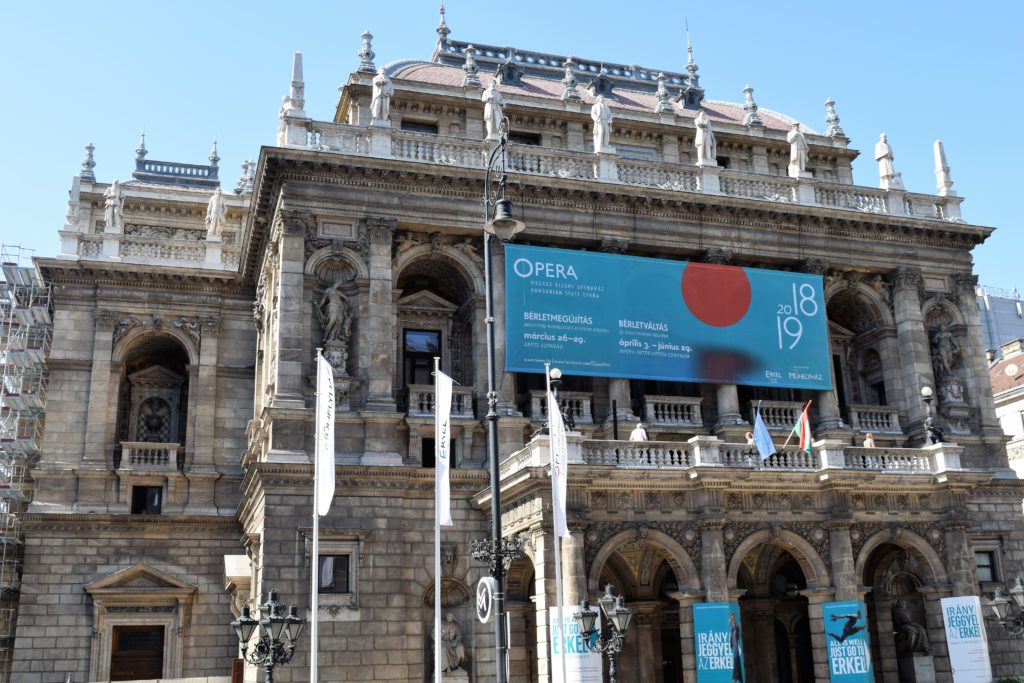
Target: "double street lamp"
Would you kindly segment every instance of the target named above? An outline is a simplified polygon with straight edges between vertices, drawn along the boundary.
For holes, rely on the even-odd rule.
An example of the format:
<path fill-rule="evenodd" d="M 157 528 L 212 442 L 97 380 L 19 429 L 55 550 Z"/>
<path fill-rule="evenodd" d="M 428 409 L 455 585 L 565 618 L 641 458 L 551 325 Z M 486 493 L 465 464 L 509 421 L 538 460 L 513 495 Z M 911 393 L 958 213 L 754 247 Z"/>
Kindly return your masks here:
<path fill-rule="evenodd" d="M 1024 580 L 1018 576 L 1015 585 L 1008 593 L 1002 588 L 996 589 L 994 597 L 991 602 L 991 607 L 1003 629 L 1007 631 L 1011 636 L 1024 636 Z M 1016 606 L 1016 614 L 1010 615 L 1011 606 Z"/>
<path fill-rule="evenodd" d="M 487 399 L 488 411 L 486 417 L 487 449 L 490 475 L 491 511 L 491 531 L 489 541 L 475 541 L 472 545 L 473 556 L 479 560 L 487 562 L 496 585 L 494 605 L 496 658 L 496 683 L 507 683 L 506 653 L 507 649 L 504 604 L 504 574 L 507 563 L 521 556 L 521 542 L 502 540 L 498 443 L 495 338 L 495 330 L 492 251 L 490 242 L 493 237 L 505 243 L 524 230 L 526 225 L 513 217 L 511 201 L 505 195 L 507 180 L 506 161 L 509 121 L 504 118 L 499 129 L 499 141 L 490 152 L 486 167 L 483 198 L 484 220 L 484 260 L 486 323 L 487 375 Z M 496 193 L 491 186 L 496 183 Z"/>
<path fill-rule="evenodd" d="M 260 619 L 253 618 L 249 604 L 243 607 L 240 616 L 230 624 L 238 637 L 242 659 L 256 666 L 264 666 L 266 683 L 273 683 L 273 670 L 275 666 L 287 664 L 293 657 L 305 620 L 299 617 L 295 604 L 289 606 L 287 615 L 282 614 L 283 605 L 278 600 L 277 590 L 270 589 L 267 600 L 259 609 Z M 249 643 L 257 628 L 261 631 L 251 652 L 249 651 Z"/>
<path fill-rule="evenodd" d="M 608 628 L 602 628 L 598 619 L 598 612 L 590 608 L 587 597 L 583 599 L 579 609 L 573 614 L 585 646 L 589 650 L 607 655 L 609 663 L 609 683 L 618 683 L 618 658 L 623 649 L 626 633 L 633 615 L 632 609 L 625 607 L 624 598 L 613 594 L 612 584 L 606 584 L 604 594 L 599 600 L 600 610 L 609 624 Z"/>

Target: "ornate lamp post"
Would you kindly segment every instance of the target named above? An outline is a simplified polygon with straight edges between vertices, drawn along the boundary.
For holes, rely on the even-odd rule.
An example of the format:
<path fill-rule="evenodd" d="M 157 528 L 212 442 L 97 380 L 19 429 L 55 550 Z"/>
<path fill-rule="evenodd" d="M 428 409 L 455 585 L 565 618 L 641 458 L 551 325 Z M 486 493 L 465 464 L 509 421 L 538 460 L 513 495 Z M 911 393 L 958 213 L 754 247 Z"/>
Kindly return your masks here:
<path fill-rule="evenodd" d="M 297 615 L 297 610 L 295 604 L 289 605 L 287 617 L 280 612 L 283 606 L 279 601 L 277 591 L 272 589 L 268 593 L 267 602 L 260 607 L 259 613 L 262 618 L 258 620 L 252 617 L 249 605 L 245 605 L 240 616 L 230 624 L 239 640 L 242 658 L 252 664 L 265 667 L 265 683 L 273 683 L 273 670 L 275 666 L 287 664 L 292 658 L 305 621 Z M 248 652 L 249 642 L 258 626 L 260 630 L 259 636 L 251 652 Z"/>
<path fill-rule="evenodd" d="M 609 662 L 609 683 L 618 683 L 618 658 L 623 649 L 626 633 L 632 617 L 632 610 L 624 606 L 624 597 L 613 595 L 611 584 L 606 584 L 604 595 L 599 600 L 600 610 L 609 623 L 608 629 L 601 629 L 598 619 L 598 612 L 590 608 L 586 597 L 581 602 L 580 609 L 575 612 L 574 616 L 587 649 L 591 651 L 607 654 Z"/>
<path fill-rule="evenodd" d="M 487 431 L 487 447 L 490 475 L 491 509 L 491 532 L 489 540 L 474 541 L 471 548 L 474 558 L 488 563 L 497 587 L 494 596 L 496 659 L 496 683 L 507 682 L 505 617 L 504 608 L 504 572 L 507 564 L 521 555 L 521 542 L 502 540 L 501 519 L 497 412 L 494 299 L 492 270 L 493 265 L 490 241 L 493 237 L 505 242 L 525 229 L 525 224 L 513 218 L 511 201 L 505 197 L 507 178 L 505 163 L 505 154 L 508 141 L 508 119 L 504 118 L 499 129 L 499 141 L 490 152 L 486 168 L 483 199 L 484 221 L 484 252 L 487 366 L 487 397 L 488 411 L 485 419 Z M 497 183 L 497 192 L 492 192 L 493 183 Z"/>
<path fill-rule="evenodd" d="M 1010 635 L 1015 637 L 1024 635 L 1024 580 L 1018 575 L 1015 585 L 1008 593 L 1009 599 L 1007 597 L 1007 592 L 1000 588 L 996 589 L 995 595 L 991 602 L 991 606 L 1000 624 Z M 1011 606 L 1016 606 L 1016 615 L 1010 616 Z"/>
<path fill-rule="evenodd" d="M 934 400 L 934 393 L 932 388 L 928 386 L 923 386 L 920 391 L 922 399 L 926 408 L 925 428 L 929 444 L 935 444 L 944 442 L 944 433 L 935 423 L 932 410 L 932 403 Z"/>

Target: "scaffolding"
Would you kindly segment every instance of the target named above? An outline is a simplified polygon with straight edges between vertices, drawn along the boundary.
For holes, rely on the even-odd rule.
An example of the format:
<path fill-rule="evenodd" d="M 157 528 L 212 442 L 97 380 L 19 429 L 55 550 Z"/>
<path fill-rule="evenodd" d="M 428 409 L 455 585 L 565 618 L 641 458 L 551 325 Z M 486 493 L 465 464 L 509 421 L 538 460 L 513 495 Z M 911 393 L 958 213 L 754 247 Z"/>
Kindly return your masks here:
<path fill-rule="evenodd" d="M 32 495 L 28 470 L 38 456 L 42 445 L 47 376 L 46 362 L 49 352 L 52 330 L 51 287 L 42 281 L 31 261 L 31 252 L 20 247 L 3 245 L 0 249 L 0 383 L 0 683 L 8 683 L 10 679 L 21 584 L 23 537 L 20 519 Z"/>

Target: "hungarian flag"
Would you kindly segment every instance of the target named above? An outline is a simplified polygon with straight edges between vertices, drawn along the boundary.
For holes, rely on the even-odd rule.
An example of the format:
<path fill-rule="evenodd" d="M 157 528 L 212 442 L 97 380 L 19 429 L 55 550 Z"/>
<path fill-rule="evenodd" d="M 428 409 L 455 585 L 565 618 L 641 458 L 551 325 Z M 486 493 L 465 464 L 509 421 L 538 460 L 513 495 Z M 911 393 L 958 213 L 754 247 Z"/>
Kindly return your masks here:
<path fill-rule="evenodd" d="M 812 401 L 808 401 L 797 421 L 792 431 L 791 436 L 794 434 L 798 436 L 799 440 L 799 448 L 812 455 L 812 436 L 808 412 Z"/>

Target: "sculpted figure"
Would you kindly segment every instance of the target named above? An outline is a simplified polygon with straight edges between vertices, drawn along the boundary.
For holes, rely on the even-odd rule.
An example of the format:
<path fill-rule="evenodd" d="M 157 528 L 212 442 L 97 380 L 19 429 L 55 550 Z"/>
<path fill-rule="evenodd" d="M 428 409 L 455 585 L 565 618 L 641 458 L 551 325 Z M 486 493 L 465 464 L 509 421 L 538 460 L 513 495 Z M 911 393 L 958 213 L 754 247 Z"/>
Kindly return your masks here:
<path fill-rule="evenodd" d="M 348 299 L 340 290 L 341 281 L 339 280 L 329 287 L 323 294 L 317 307 L 321 323 L 324 330 L 324 342 L 325 346 L 332 342 L 340 342 L 347 347 L 351 334 L 351 318 Z"/>
<path fill-rule="evenodd" d="M 710 121 L 705 111 L 701 110 L 695 120 L 696 129 L 695 144 L 697 152 L 697 165 L 717 165 L 716 157 L 717 153 L 716 143 L 714 135 L 710 127 Z"/>
<path fill-rule="evenodd" d="M 594 122 L 593 136 L 594 142 L 594 153 L 610 152 L 610 133 L 613 116 L 610 108 L 604 101 L 603 95 L 599 95 L 596 100 L 591 109 L 591 117 Z"/>
<path fill-rule="evenodd" d="M 500 128 L 503 117 L 504 100 L 497 88 L 497 78 L 493 78 L 486 89 L 482 93 L 481 99 L 484 103 L 484 120 L 487 140 L 495 140 L 499 139 L 500 133 Z"/>
<path fill-rule="evenodd" d="M 227 209 L 222 190 L 218 187 L 213 194 L 209 202 L 205 222 L 208 236 L 221 236 L 226 222 L 226 213 Z"/>
<path fill-rule="evenodd" d="M 879 166 L 880 181 L 891 181 L 895 178 L 896 174 L 893 163 L 893 152 L 891 147 L 887 141 L 887 136 L 884 132 L 875 146 L 875 158 Z"/>
<path fill-rule="evenodd" d="M 914 621 L 910 607 L 905 599 L 899 598 L 892 608 L 892 617 L 896 638 L 897 651 L 904 654 L 911 654 L 917 652 L 921 652 L 925 654 L 931 654 L 930 645 L 926 629 Z"/>
<path fill-rule="evenodd" d="M 104 218 L 107 232 L 120 231 L 123 227 L 122 198 L 118 180 L 114 180 L 110 187 L 104 193 Z"/>
<path fill-rule="evenodd" d="M 465 658 L 465 646 L 462 641 L 462 635 L 461 628 L 455 620 L 453 614 L 448 613 L 442 626 L 439 639 L 436 632 L 432 632 L 435 647 L 441 646 L 441 668 L 442 672 L 456 671 L 460 669 L 460 664 Z"/>
<path fill-rule="evenodd" d="M 787 140 L 790 145 L 790 157 L 788 173 L 790 177 L 799 178 L 806 172 L 808 155 L 808 145 L 804 135 L 800 130 L 800 123 L 794 122 L 790 131 L 787 135 Z"/>
<path fill-rule="evenodd" d="M 394 87 L 387 75 L 385 68 L 381 67 L 373 80 L 373 86 L 371 104 L 371 119 L 377 121 L 384 121 L 389 119 L 390 111 L 390 100 L 394 92 Z"/>

